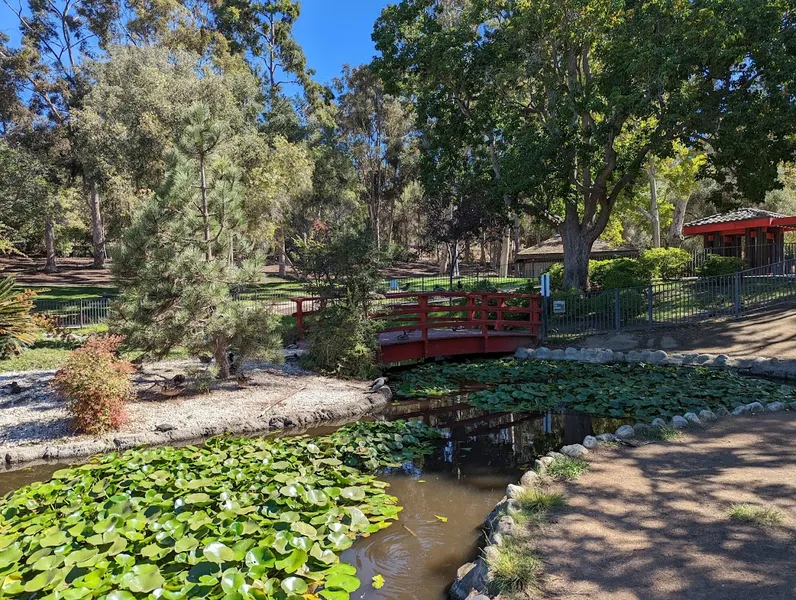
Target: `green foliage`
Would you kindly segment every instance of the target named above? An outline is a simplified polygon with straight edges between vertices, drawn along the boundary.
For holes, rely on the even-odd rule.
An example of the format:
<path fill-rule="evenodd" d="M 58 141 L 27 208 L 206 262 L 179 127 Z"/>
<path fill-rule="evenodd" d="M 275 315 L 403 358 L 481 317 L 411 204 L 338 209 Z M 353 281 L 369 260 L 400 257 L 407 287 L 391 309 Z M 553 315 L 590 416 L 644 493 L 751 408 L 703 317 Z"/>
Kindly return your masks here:
<path fill-rule="evenodd" d="M 760 527 L 779 525 L 783 519 L 782 512 L 772 507 L 763 507 L 745 503 L 732 505 L 728 513 L 731 519 Z"/>
<path fill-rule="evenodd" d="M 491 592 L 502 596 L 523 592 L 529 592 L 535 587 L 542 572 L 542 561 L 530 545 L 514 537 L 509 539 L 501 546 L 495 546 L 496 552 L 486 555 L 486 561 L 489 568 L 490 578 L 489 584 Z"/>
<path fill-rule="evenodd" d="M 164 356 L 174 347 L 183 346 L 195 355 L 210 354 L 215 357 L 220 377 L 229 376 L 228 354 L 234 349 L 240 363 L 250 356 L 277 361 L 281 358 L 278 319 L 268 313 L 267 305 L 237 301 L 231 290 L 256 284 L 261 279 L 262 261 L 257 250 L 258 241 L 249 237 L 241 208 L 242 192 L 239 169 L 218 151 L 223 145 L 227 129 L 223 123 L 213 119 L 206 106 L 195 105 L 186 122 L 166 185 L 162 193 L 151 198 L 137 213 L 133 224 L 126 232 L 122 246 L 115 255 L 113 271 L 123 290 L 112 317 L 113 328 L 127 336 L 130 345 L 158 357 Z"/>
<path fill-rule="evenodd" d="M 6 495 L 0 514 L 0 569 L 4 573 L 3 598 L 61 597 L 132 599 L 148 597 L 159 588 L 169 597 L 235 598 L 244 593 L 253 598 L 286 598 L 316 590 L 326 599 L 345 600 L 361 586 L 354 567 L 339 561 L 339 553 L 350 547 L 358 536 L 376 533 L 396 520 L 400 511 L 396 498 L 385 493 L 386 484 L 359 469 L 397 464 L 428 451 L 428 441 L 438 434 L 420 423 L 382 422 L 354 425 L 322 438 L 250 439 L 210 439 L 204 447 L 164 448 L 131 451 L 97 458 L 83 466 L 56 471 L 51 481 L 33 484 Z"/>
<path fill-rule="evenodd" d="M 684 276 L 692 260 L 690 253 L 679 248 L 655 248 L 644 250 L 639 257 L 639 261 L 645 270 L 651 274 L 652 278 L 673 279 L 678 279 Z"/>
<path fill-rule="evenodd" d="M 34 342 L 38 328 L 34 315 L 31 314 L 36 293 L 28 290 L 22 291 L 15 289 L 15 281 L 12 277 L 0 280 L 0 359 L 5 359 L 21 353 L 23 349 L 29 346 Z"/>
<path fill-rule="evenodd" d="M 124 338 L 117 336 L 91 336 L 84 345 L 71 353 L 65 364 L 55 375 L 53 386 L 61 397 L 68 402 L 68 410 L 72 418 L 74 428 L 81 433 L 100 434 L 116 429 L 126 420 L 124 404 L 134 397 L 133 388 L 129 377 L 135 370 L 130 362 L 117 357 L 116 353 Z"/>
<path fill-rule="evenodd" d="M 693 147 L 693 139 L 707 140 L 714 150 L 706 155 L 703 171 L 718 180 L 729 197 L 761 200 L 766 190 L 776 187 L 777 164 L 791 157 L 796 108 L 781 88 L 795 81 L 788 41 L 791 6 L 787 0 L 748 3 L 743 0 L 692 2 L 604 2 L 600 0 L 465 2 L 404 0 L 384 8 L 373 35 L 380 56 L 376 62 L 390 92 L 401 91 L 418 99 L 417 124 L 424 129 L 423 159 L 432 164 L 466 162 L 469 172 L 490 174 L 489 194 L 515 201 L 513 206 L 557 228 L 570 249 L 565 287 L 586 287 L 585 259 L 592 243 L 605 231 L 617 202 L 640 176 L 651 154 L 664 160 L 676 152 L 675 142 Z M 734 82 L 717 90 L 717 81 Z M 741 33 L 727 37 L 727 30 Z"/>
<path fill-rule="evenodd" d="M 311 321 L 308 333 L 309 348 L 302 358 L 305 366 L 323 373 L 346 378 L 369 379 L 379 373 L 376 366 L 378 349 L 378 323 L 369 317 L 365 306 L 348 296 L 336 301 L 332 301 L 318 312 Z"/>
<path fill-rule="evenodd" d="M 342 226 L 333 230 L 325 227 L 320 229 L 310 238 L 296 240 L 298 259 L 297 268 L 307 280 L 310 293 L 326 298 L 332 298 L 350 296 L 356 301 L 365 302 L 379 281 L 379 269 L 382 264 L 373 233 L 369 230 L 356 226 Z"/>
<path fill-rule="evenodd" d="M 638 287 L 648 285 L 651 280 L 651 272 L 647 264 L 642 261 L 630 258 L 620 258 L 602 261 L 589 261 L 589 280 L 592 285 L 596 285 L 603 289 L 617 289 Z"/>
<path fill-rule="evenodd" d="M 673 441 L 678 439 L 683 436 L 681 431 L 668 426 L 663 427 L 653 427 L 643 428 L 637 432 L 636 437 L 643 440 L 658 441 Z"/>
<path fill-rule="evenodd" d="M 551 266 L 546 272 L 546 273 L 550 275 L 550 282 L 551 290 L 563 290 L 564 276 L 564 267 L 563 263 L 558 263 Z"/>
<path fill-rule="evenodd" d="M 708 408 L 724 407 L 731 409 L 749 399 L 790 402 L 796 398 L 796 388 L 717 369 L 628 364 L 593 364 L 528 360 L 503 359 L 424 365 L 403 374 L 396 394 L 403 397 L 455 393 L 465 384 L 482 384 L 491 388 L 470 394 L 470 401 L 475 407 L 493 411 L 535 412 L 564 408 L 599 416 L 619 418 L 631 417 L 646 422 L 659 416 L 667 417 Z"/>
<path fill-rule="evenodd" d="M 566 502 L 562 494 L 555 492 L 551 492 L 535 488 L 526 488 L 516 499 L 522 511 L 534 513 L 546 513 L 555 509 L 564 507 Z"/>
<path fill-rule="evenodd" d="M 590 464 L 586 461 L 580 459 L 567 456 L 556 456 L 553 460 L 546 468 L 546 474 L 554 479 L 562 481 L 574 481 L 589 470 Z"/>
<path fill-rule="evenodd" d="M 745 269 L 746 265 L 742 258 L 727 256 L 723 256 L 716 254 L 709 254 L 705 259 L 702 265 L 697 268 L 697 274 L 701 277 L 708 277 L 730 275 L 734 273 Z"/>

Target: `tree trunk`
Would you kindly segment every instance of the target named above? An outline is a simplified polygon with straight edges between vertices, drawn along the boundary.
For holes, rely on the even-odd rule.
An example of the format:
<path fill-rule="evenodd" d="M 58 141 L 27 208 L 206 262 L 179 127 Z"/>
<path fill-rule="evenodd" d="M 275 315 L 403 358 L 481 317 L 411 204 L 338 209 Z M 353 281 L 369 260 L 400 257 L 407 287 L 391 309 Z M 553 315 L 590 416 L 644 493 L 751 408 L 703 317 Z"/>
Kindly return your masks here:
<path fill-rule="evenodd" d="M 486 252 L 486 234 L 482 234 L 480 245 L 480 255 L 479 262 L 481 267 L 485 267 L 487 263 Z"/>
<path fill-rule="evenodd" d="M 514 217 L 513 236 L 513 260 L 515 260 L 521 249 L 521 242 L 520 238 L 521 230 L 521 223 L 518 215 Z"/>
<path fill-rule="evenodd" d="M 90 206 L 92 230 L 93 260 L 93 268 L 101 269 L 105 267 L 106 255 L 106 247 L 103 223 L 101 213 L 99 189 L 97 183 L 92 183 L 90 193 Z"/>
<path fill-rule="evenodd" d="M 279 271 L 278 273 L 280 277 L 286 277 L 286 244 L 284 230 L 280 230 L 279 235 L 279 255 L 278 259 L 279 263 Z"/>
<path fill-rule="evenodd" d="M 656 171 L 654 157 L 650 157 L 648 172 L 647 170 L 650 186 L 650 196 L 651 200 L 650 209 L 650 214 L 653 242 L 653 248 L 661 248 L 661 234 L 657 192 Z"/>
<path fill-rule="evenodd" d="M 588 278 L 589 260 L 592 244 L 581 233 L 579 225 L 576 221 L 571 223 L 565 221 L 560 228 L 563 245 L 564 269 L 564 290 L 576 289 L 585 291 L 588 286 Z"/>
<path fill-rule="evenodd" d="M 680 247 L 683 239 L 683 231 L 686 215 L 686 211 L 689 199 L 687 198 L 676 201 L 672 222 L 670 228 L 668 237 L 669 247 Z"/>
<path fill-rule="evenodd" d="M 228 348 L 224 345 L 220 343 L 216 345 L 214 356 L 218 371 L 218 379 L 226 379 L 230 377 L 230 365 L 228 352 Z"/>
<path fill-rule="evenodd" d="M 511 245 L 512 241 L 511 236 L 511 228 L 508 227 L 504 230 L 500 245 L 498 261 L 497 265 L 498 275 L 504 278 L 508 276 L 508 272 L 509 266 Z"/>
<path fill-rule="evenodd" d="M 458 242 L 452 242 L 447 245 L 448 253 L 448 273 L 450 278 L 458 277 L 460 273 L 459 260 Z"/>
<path fill-rule="evenodd" d="M 48 217 L 45 221 L 45 242 L 46 260 L 44 270 L 47 273 L 53 273 L 58 270 L 57 263 L 55 243 L 55 227 L 54 218 Z"/>

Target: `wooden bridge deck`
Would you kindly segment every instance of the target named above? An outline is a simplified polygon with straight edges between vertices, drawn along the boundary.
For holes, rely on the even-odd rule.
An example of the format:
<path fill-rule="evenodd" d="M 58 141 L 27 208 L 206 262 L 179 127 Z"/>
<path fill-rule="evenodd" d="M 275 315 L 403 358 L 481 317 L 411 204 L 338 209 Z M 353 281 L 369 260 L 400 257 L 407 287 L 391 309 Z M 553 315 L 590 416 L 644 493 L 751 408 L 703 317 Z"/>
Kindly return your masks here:
<path fill-rule="evenodd" d="M 379 339 L 382 362 L 386 364 L 448 356 L 514 352 L 517 348 L 538 344 L 541 327 L 541 297 L 532 294 L 463 292 L 389 293 L 370 317 L 380 322 L 382 329 Z M 319 298 L 298 298 L 293 300 L 297 307 L 295 314 L 299 331 L 302 338 L 306 327 L 306 317 L 311 316 L 319 302 Z M 305 302 L 312 309 L 306 311 Z"/>

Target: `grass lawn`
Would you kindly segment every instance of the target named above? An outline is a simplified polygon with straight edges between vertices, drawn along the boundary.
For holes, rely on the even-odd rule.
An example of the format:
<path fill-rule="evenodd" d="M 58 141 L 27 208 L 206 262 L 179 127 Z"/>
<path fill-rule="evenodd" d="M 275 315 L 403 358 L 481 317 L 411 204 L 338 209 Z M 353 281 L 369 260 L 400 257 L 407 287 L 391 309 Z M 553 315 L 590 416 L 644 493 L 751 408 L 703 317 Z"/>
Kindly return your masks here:
<path fill-rule="evenodd" d="M 76 286 L 19 286 L 19 287 L 36 291 L 41 290 L 47 290 L 40 293 L 36 296 L 38 301 L 63 301 L 100 298 L 104 296 L 115 295 L 119 292 L 118 288 L 114 287 Z"/>

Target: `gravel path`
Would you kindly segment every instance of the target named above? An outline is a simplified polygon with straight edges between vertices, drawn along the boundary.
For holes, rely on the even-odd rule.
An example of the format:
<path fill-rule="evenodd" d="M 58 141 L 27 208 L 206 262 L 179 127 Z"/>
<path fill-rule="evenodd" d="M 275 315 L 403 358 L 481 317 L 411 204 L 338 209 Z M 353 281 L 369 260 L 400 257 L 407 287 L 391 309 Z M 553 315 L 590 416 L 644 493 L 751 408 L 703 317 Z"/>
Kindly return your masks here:
<path fill-rule="evenodd" d="M 234 381 L 217 383 L 210 394 L 188 394 L 166 399 L 152 386 L 199 365 L 191 360 L 152 364 L 134 378 L 139 399 L 127 405 L 128 420 L 120 431 L 99 438 L 71 433 L 69 418 L 63 402 L 57 398 L 49 386 L 55 371 L 0 374 L 0 450 L 35 444 L 71 442 L 99 442 L 112 443 L 130 434 L 182 431 L 212 434 L 225 431 L 242 432 L 258 429 L 274 429 L 315 423 L 344 414 L 362 412 L 376 403 L 373 395 L 365 393 L 367 387 L 364 382 L 341 381 L 311 374 L 294 367 L 262 364 L 246 371 L 252 377 L 248 388 L 240 389 Z M 21 393 L 11 394 L 8 387 L 14 380 L 24 389 Z"/>
<path fill-rule="evenodd" d="M 726 418 L 705 431 L 689 432 L 681 440 L 635 448 L 601 449 L 590 454 L 591 471 L 567 487 L 567 505 L 544 530 L 538 544 L 545 566 L 545 597 L 561 600 L 790 600 L 796 597 L 796 478 L 796 417 L 791 413 L 768 413 Z M 780 525 L 761 528 L 731 520 L 727 512 L 734 503 L 749 503 L 778 509 L 784 518 Z"/>

